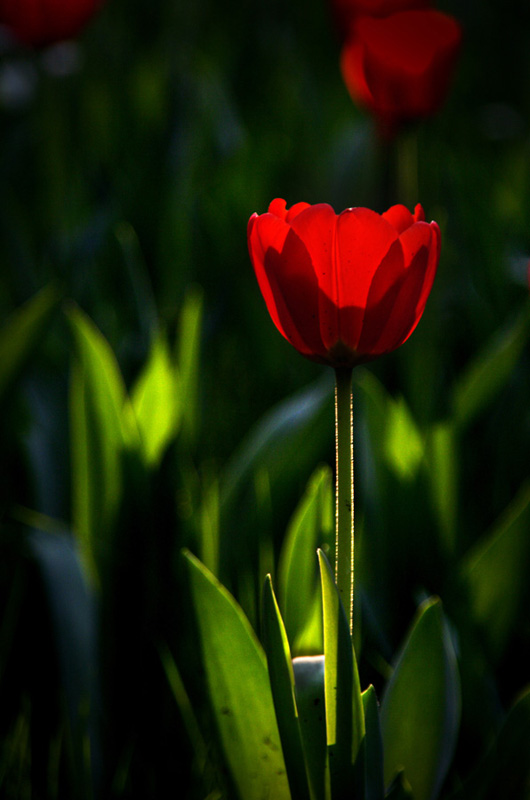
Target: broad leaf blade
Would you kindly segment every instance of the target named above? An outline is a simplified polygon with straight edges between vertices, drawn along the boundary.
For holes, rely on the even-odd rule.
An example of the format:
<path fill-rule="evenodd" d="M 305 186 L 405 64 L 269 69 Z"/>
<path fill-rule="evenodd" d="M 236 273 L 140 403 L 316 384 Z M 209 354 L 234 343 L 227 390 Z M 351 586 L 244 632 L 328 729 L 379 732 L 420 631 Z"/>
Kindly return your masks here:
<path fill-rule="evenodd" d="M 288 639 L 269 575 L 265 582 L 263 592 L 263 636 L 271 688 L 279 731 L 292 797 L 301 800 L 310 800 L 295 697 L 295 682 Z"/>
<path fill-rule="evenodd" d="M 216 721 L 227 764 L 241 800 L 262 800 L 268 797 L 289 800 L 290 795 L 276 720 L 264 653 L 248 621 L 232 596 L 193 555 L 185 553 L 202 650 L 203 661 L 211 704 Z"/>
<path fill-rule="evenodd" d="M 88 317 L 76 307 L 68 310 L 68 317 L 74 337 L 76 354 L 72 366 L 70 393 L 70 415 L 72 458 L 73 521 L 83 557 L 94 578 L 99 578 L 122 493 L 121 451 L 131 441 L 132 433 L 126 424 L 123 412 L 126 400 L 125 389 L 120 371 L 109 344 Z"/>
<path fill-rule="evenodd" d="M 381 708 L 381 722 L 384 748 L 385 782 L 387 787 L 402 768 L 416 800 L 436 800 L 452 759 L 458 733 L 460 710 L 460 694 L 456 658 L 443 616 L 441 604 L 438 599 L 431 598 L 420 607 L 399 657 L 393 674 L 385 690 Z"/>
<path fill-rule="evenodd" d="M 333 526 L 332 483 L 330 468 L 326 465 L 318 468 L 311 477 L 305 494 L 298 506 L 290 522 L 280 556 L 278 572 L 279 597 L 289 641 L 293 643 L 293 653 L 302 652 L 306 654 L 322 652 L 322 614 L 321 597 L 318 588 L 318 562 L 316 558 L 316 551 L 330 540 Z M 299 649 L 299 644 L 303 642 L 303 649 Z"/>
<path fill-rule="evenodd" d="M 364 735 L 364 714 L 357 668 L 349 627 L 330 566 L 323 552 L 318 551 L 319 558 L 322 588 L 325 668 L 326 726 L 330 760 L 330 778 L 332 795 L 334 799 L 351 796 L 362 777 L 362 770 L 356 762 Z"/>

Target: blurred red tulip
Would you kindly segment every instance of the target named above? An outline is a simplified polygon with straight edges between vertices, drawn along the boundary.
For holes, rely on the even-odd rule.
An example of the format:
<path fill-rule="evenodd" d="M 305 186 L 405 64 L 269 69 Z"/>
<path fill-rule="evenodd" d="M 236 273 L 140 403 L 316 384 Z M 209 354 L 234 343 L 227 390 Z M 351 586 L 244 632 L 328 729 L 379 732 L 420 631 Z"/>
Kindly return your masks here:
<path fill-rule="evenodd" d="M 252 214 L 248 224 L 248 243 L 250 255 L 261 291 L 272 319 L 281 334 L 302 354 L 310 359 L 336 367 L 350 367 L 394 350 L 406 341 L 420 320 L 434 279 L 440 252 L 440 231 L 436 222 L 426 223 L 422 207 L 418 204 L 413 215 L 402 205 L 393 206 L 382 215 L 366 208 L 350 208 L 337 215 L 330 205 L 299 203 L 287 210 L 285 200 L 277 199 L 270 204 L 268 212 L 262 215 Z"/>
<path fill-rule="evenodd" d="M 59 41 L 73 37 L 78 33 L 102 4 L 103 0 L 0 0 L 0 23 L 8 28 L 18 40 L 26 44 L 38 47 L 52 44 Z"/>
<path fill-rule="evenodd" d="M 347 36 L 354 22 L 358 17 L 363 16 L 383 17 L 400 11 L 426 8 L 430 5 L 429 0 L 331 0 L 332 9 L 339 32 L 344 39 Z"/>
<path fill-rule="evenodd" d="M 402 122 L 433 115 L 441 106 L 447 95 L 461 41 L 461 27 L 454 18 L 434 10 L 401 11 L 384 18 L 361 17 L 356 23 L 341 55 L 341 67 L 344 80 L 353 99 L 368 110 L 378 119 L 382 131 L 391 136 Z"/>

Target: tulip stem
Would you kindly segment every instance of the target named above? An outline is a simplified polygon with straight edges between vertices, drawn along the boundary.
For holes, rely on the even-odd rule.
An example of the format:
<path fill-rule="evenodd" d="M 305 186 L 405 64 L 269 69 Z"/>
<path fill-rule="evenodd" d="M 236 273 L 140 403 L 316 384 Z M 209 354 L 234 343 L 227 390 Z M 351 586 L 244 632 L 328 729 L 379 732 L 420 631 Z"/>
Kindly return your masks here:
<path fill-rule="evenodd" d="M 335 568 L 336 582 L 349 624 L 351 633 L 353 621 L 354 573 L 354 455 L 353 432 L 352 375 L 352 369 L 336 369 L 335 402 L 336 481 L 335 514 L 336 531 L 335 552 Z"/>
<path fill-rule="evenodd" d="M 419 193 L 418 180 L 418 150 L 417 131 L 414 129 L 410 130 L 403 130 L 399 136 L 397 142 L 397 184 L 399 201 L 406 205 L 409 209 L 413 210 L 418 200 Z"/>

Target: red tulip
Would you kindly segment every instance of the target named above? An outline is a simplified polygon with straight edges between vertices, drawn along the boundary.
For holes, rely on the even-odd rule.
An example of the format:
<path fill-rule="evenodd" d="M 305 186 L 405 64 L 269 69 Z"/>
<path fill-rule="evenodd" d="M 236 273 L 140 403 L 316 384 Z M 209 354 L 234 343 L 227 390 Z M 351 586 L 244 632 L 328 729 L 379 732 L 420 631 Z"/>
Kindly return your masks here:
<path fill-rule="evenodd" d="M 268 212 L 262 215 L 252 214 L 248 224 L 248 243 L 250 255 L 261 291 L 272 319 L 281 334 L 301 353 L 310 359 L 336 367 L 350 367 L 394 350 L 406 341 L 420 320 L 434 279 L 440 252 L 440 231 L 436 222 L 426 223 L 422 207 L 418 204 L 413 215 L 402 205 L 393 206 L 382 215 L 366 208 L 350 208 L 337 215 L 330 205 L 299 203 L 287 210 L 285 200 L 277 199 L 270 204 Z"/>
<path fill-rule="evenodd" d="M 400 11 L 385 18 L 362 17 L 358 20 L 341 54 L 341 68 L 346 85 L 353 99 L 373 113 L 380 122 L 382 129 L 392 133 L 402 122 L 432 115 L 439 109 L 446 97 L 461 42 L 461 27 L 454 18 L 433 10 Z"/>
<path fill-rule="evenodd" d="M 39 47 L 47 45 L 73 37 L 79 32 L 101 5 L 104 0 L 0 0 L 0 24 L 5 25 L 18 39 L 26 44 Z"/>

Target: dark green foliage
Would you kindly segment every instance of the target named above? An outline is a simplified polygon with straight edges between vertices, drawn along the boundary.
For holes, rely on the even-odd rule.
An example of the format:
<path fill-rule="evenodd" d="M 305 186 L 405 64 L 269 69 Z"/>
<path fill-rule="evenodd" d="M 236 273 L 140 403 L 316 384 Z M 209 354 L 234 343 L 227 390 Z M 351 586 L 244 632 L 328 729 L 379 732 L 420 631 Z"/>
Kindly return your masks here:
<path fill-rule="evenodd" d="M 339 46 L 325 0 L 245 3 L 109 0 L 77 42 L 39 53 L 0 42 L 0 797 L 81 800 L 167 797 L 248 799 L 268 779 L 265 763 L 274 764 L 273 797 L 292 795 L 320 800 L 343 791 L 330 758 L 367 799 L 523 800 L 529 796 L 529 624 L 530 304 L 527 266 L 530 256 L 530 13 L 525 1 L 439 2 L 465 26 L 462 54 L 448 103 L 437 117 L 406 133 L 418 158 L 418 200 L 443 229 L 440 267 L 423 319 L 403 349 L 357 371 L 354 377 L 356 512 L 355 654 L 347 642 L 330 572 L 317 547 L 333 561 L 332 501 L 333 439 L 332 375 L 298 355 L 273 328 L 258 289 L 245 246 L 249 214 L 264 211 L 272 198 L 383 208 L 402 199 L 394 179 L 399 148 L 382 153 L 371 122 L 349 99 L 338 70 Z M 332 651 L 345 705 L 332 704 L 318 655 Z M 402 714 L 426 726 L 421 735 L 394 733 Z M 242 719 L 228 718 L 222 692 L 232 692 Z M 255 659 L 242 673 L 230 669 L 230 658 Z M 318 658 L 289 668 L 289 655 Z M 244 760 L 225 757 L 231 746 L 244 749 Z M 221 682 L 211 658 L 226 659 Z M 245 736 L 253 714 L 264 726 Z M 275 661 L 269 688 L 266 656 Z"/>

